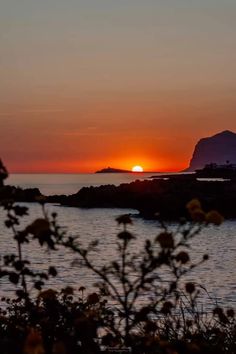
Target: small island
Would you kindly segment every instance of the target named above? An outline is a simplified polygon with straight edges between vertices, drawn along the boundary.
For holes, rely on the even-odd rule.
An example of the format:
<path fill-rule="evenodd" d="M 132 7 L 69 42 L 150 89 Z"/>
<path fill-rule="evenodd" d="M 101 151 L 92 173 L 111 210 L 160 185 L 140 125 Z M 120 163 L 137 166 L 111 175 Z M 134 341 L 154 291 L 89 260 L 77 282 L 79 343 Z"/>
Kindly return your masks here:
<path fill-rule="evenodd" d="M 105 168 L 95 172 L 96 173 L 130 173 L 133 171 L 120 169 L 108 167 L 106 168 Z"/>

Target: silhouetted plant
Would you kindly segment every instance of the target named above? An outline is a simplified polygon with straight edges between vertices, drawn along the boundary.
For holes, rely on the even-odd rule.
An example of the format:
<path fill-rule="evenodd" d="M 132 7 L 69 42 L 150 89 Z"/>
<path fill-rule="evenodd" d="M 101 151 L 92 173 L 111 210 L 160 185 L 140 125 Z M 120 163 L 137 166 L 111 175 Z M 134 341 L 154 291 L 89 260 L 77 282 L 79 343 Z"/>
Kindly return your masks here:
<path fill-rule="evenodd" d="M 0 186 L 1 188 L 4 184 L 4 180 L 8 177 L 8 172 L 1 159 L 0 160 Z"/>
<path fill-rule="evenodd" d="M 138 337 L 140 341 L 140 333 L 144 333 L 145 341 L 151 332 L 154 337 L 158 334 L 170 341 L 174 340 L 187 339 L 189 335 L 200 334 L 210 322 L 204 322 L 202 317 L 196 305 L 199 291 L 193 283 L 186 283 L 185 294 L 179 290 L 179 283 L 182 278 L 200 264 L 208 260 L 208 254 L 196 263 L 192 263 L 188 252 L 190 240 L 198 234 L 205 227 L 211 222 L 218 226 L 223 220 L 222 216 L 215 211 L 205 214 L 199 201 L 194 200 L 187 205 L 194 222 L 182 221 L 175 230 L 170 230 L 168 226 L 162 222 L 162 230 L 154 240 L 146 239 L 144 249 L 135 254 L 130 252 L 130 244 L 135 241 L 135 237 L 128 231 L 127 226 L 133 222 L 127 214 L 117 218 L 118 223 L 123 225 L 123 231 L 117 235 L 117 245 L 118 257 L 109 264 L 100 268 L 94 264 L 93 257 L 90 257 L 90 253 L 96 245 L 90 245 L 85 250 L 76 239 L 71 238 L 63 244 L 77 253 L 84 260 L 84 265 L 97 275 L 101 279 L 97 284 L 102 296 L 106 296 L 117 305 L 113 308 L 115 321 L 109 328 L 109 335 L 105 337 L 107 342 L 109 337 L 112 344 L 115 338 L 125 345 L 134 348 Z M 166 275 L 171 279 L 166 283 Z M 146 305 L 141 305 L 143 297 Z M 185 329 L 188 322 L 188 331 Z M 152 296 L 147 298 L 147 293 Z"/>
<path fill-rule="evenodd" d="M 42 216 L 21 229 L 20 219 L 28 214 L 28 208 L 16 205 L 11 201 L 7 201 L 3 204 L 7 214 L 5 225 L 12 231 L 17 246 L 16 251 L 2 256 L 0 276 L 8 279 L 16 288 L 16 297 L 1 299 L 5 302 L 0 315 L 0 340 L 1 352 L 5 354 L 21 353 L 28 354 L 51 354 L 97 353 L 104 347 L 106 351 L 117 348 L 128 347 L 135 353 L 236 353 L 236 324 L 233 309 L 225 310 L 215 305 L 211 314 L 198 310 L 198 296 L 203 287 L 191 282 L 183 282 L 184 276 L 208 259 L 208 254 L 193 264 L 189 253 L 190 243 L 209 223 L 220 225 L 223 220 L 222 216 L 214 210 L 205 214 L 198 199 L 192 201 L 186 206 L 194 222 L 182 220 L 176 228 L 171 228 L 161 221 L 162 230 L 154 239 L 145 241 L 143 249 L 134 253 L 130 249 L 136 238 L 129 231 L 128 227 L 132 222 L 130 215 L 123 215 L 116 219 L 123 229 L 117 236 L 117 258 L 100 268 L 94 261 L 92 253 L 98 247 L 98 241 L 93 241 L 85 249 L 76 237 L 68 236 L 58 224 L 56 213 L 48 214 L 44 204 L 45 200 L 41 196 Z M 77 289 L 68 287 L 64 289 L 43 289 L 51 277 L 57 276 L 57 269 L 51 266 L 44 272 L 35 270 L 24 254 L 24 245 L 36 239 L 40 246 L 54 252 L 61 247 L 72 250 L 79 260 L 78 266 L 85 267 L 95 274 L 98 279 L 96 284 L 97 292 L 88 293 L 84 287 Z"/>
<path fill-rule="evenodd" d="M 16 242 L 16 252 L 4 255 L 2 261 L 0 275 L 0 277 L 8 277 L 10 282 L 19 287 L 16 293 L 19 298 L 25 299 L 26 302 L 30 301 L 30 292 L 32 291 L 32 287 L 38 290 L 41 290 L 47 280 L 51 277 L 55 277 L 57 274 L 56 268 L 50 266 L 46 272 L 36 271 L 30 268 L 30 262 L 24 258 L 23 245 L 29 243 L 32 239 L 36 239 L 42 247 L 46 246 L 51 250 L 55 250 L 55 246 L 63 236 L 63 233 L 58 233 L 59 229 L 56 225 L 55 220 L 56 215 L 53 212 L 51 222 L 47 215 L 43 204 L 43 211 L 44 217 L 37 219 L 23 229 L 19 229 L 20 223 L 20 219 L 28 214 L 28 207 L 16 205 L 10 200 L 4 202 L 3 206 L 7 213 L 7 217 L 5 222 L 5 226 L 12 231 L 14 239 Z M 28 282 L 27 279 L 31 279 Z"/>

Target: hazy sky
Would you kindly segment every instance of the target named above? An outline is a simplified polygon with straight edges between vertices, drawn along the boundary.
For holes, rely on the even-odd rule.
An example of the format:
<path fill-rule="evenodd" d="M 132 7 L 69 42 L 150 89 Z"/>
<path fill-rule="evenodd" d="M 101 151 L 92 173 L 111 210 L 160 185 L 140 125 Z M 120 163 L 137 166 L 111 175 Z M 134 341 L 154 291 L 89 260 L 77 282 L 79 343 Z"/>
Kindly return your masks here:
<path fill-rule="evenodd" d="M 186 167 L 191 156 L 193 147 L 199 138 L 227 129 L 236 131 L 236 0 L 231 0 L 0 0 L 0 155 L 11 171 L 65 172 L 92 171 L 109 165 L 122 168 L 128 168 L 140 163 L 146 170 L 176 170 Z"/>

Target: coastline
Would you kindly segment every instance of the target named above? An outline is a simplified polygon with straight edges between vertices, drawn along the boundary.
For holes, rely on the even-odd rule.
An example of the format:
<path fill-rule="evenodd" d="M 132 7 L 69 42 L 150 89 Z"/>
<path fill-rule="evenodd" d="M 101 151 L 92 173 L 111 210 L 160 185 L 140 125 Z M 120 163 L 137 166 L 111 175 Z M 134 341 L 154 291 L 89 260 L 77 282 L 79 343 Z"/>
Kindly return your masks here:
<path fill-rule="evenodd" d="M 186 209 L 186 204 L 191 200 L 195 198 L 200 200 L 203 206 L 204 210 L 217 210 L 227 219 L 236 219 L 236 211 L 233 205 L 236 205 L 236 179 L 229 180 L 211 179 L 213 180 L 198 179 L 196 174 L 191 174 L 168 174 L 149 179 L 142 180 L 137 180 L 130 183 L 122 183 L 118 185 L 110 184 L 105 184 L 97 186 L 83 187 L 77 192 L 70 195 L 62 194 L 57 194 L 44 196 L 39 188 L 28 188 L 24 189 L 12 186 L 6 186 L 1 188 L 0 193 L 0 200 L 12 199 L 18 202 L 41 202 L 58 204 L 63 206 L 85 208 L 115 208 L 130 209 L 136 209 L 139 213 L 140 217 L 147 219 L 156 219 L 157 215 L 162 219 L 177 220 L 182 217 L 189 218 Z"/>

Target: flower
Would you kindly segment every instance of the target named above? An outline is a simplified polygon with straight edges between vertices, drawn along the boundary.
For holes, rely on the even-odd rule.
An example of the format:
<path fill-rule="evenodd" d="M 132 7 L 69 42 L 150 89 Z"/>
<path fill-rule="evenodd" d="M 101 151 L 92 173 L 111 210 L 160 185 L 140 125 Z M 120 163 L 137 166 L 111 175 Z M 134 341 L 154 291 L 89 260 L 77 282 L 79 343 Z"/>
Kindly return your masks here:
<path fill-rule="evenodd" d="M 176 258 L 175 256 L 177 262 L 181 262 L 182 264 L 186 264 L 190 259 L 190 258 L 187 252 L 183 251 L 179 252 L 176 256 Z"/>
<path fill-rule="evenodd" d="M 87 289 L 83 286 L 80 286 L 78 290 L 81 292 L 85 291 Z"/>
<path fill-rule="evenodd" d="M 156 241 L 159 242 L 160 246 L 163 248 L 174 248 L 174 241 L 173 237 L 171 233 L 163 232 L 161 233 L 157 236 Z"/>
<path fill-rule="evenodd" d="M 89 294 L 87 298 L 87 302 L 89 305 L 93 305 L 99 302 L 99 297 L 97 293 L 92 293 L 90 294 Z"/>
<path fill-rule="evenodd" d="M 223 216 L 217 211 L 215 210 L 213 210 L 209 212 L 206 215 L 206 222 L 211 223 L 215 225 L 219 226 L 224 220 Z"/>
<path fill-rule="evenodd" d="M 224 313 L 223 309 L 220 307 L 216 307 L 213 311 L 213 313 L 216 317 L 217 315 L 220 321 L 221 322 L 225 324 L 228 322 L 228 318 L 227 317 Z"/>
<path fill-rule="evenodd" d="M 234 318 L 235 314 L 234 309 L 228 309 L 227 312 L 226 311 L 228 317 Z"/>
<path fill-rule="evenodd" d="M 193 221 L 198 222 L 204 222 L 206 217 L 201 205 L 200 201 L 198 199 L 194 199 L 187 203 L 186 207 Z"/>
<path fill-rule="evenodd" d="M 132 219 L 131 221 L 130 215 L 126 214 L 122 215 L 116 218 L 116 220 L 118 223 L 119 224 L 124 224 L 124 225 L 128 224 L 132 224 Z"/>
<path fill-rule="evenodd" d="M 193 283 L 189 282 L 187 284 L 186 282 L 185 288 L 187 293 L 192 294 L 195 290 L 195 285 Z"/>
<path fill-rule="evenodd" d="M 50 225 L 48 221 L 48 220 L 42 218 L 38 218 L 31 224 L 26 228 L 26 231 L 31 234 L 35 236 L 36 237 L 40 237 L 46 234 L 50 231 Z"/>
<path fill-rule="evenodd" d="M 200 223 L 205 221 L 206 217 L 206 216 L 203 210 L 199 208 L 198 208 L 194 209 L 194 210 L 190 212 L 191 217 L 193 221 L 198 222 Z"/>
<path fill-rule="evenodd" d="M 70 286 L 68 286 L 66 287 L 61 290 L 61 293 L 67 296 L 69 295 L 73 295 L 74 291 L 74 289 Z"/>
<path fill-rule="evenodd" d="M 191 213 L 196 209 L 201 209 L 201 204 L 199 200 L 197 199 L 192 199 L 186 206 L 189 212 Z"/>
<path fill-rule="evenodd" d="M 116 236 L 120 239 L 126 241 L 130 241 L 130 240 L 135 238 L 130 232 L 124 231 L 122 232 L 121 232 Z"/>
<path fill-rule="evenodd" d="M 213 314 L 216 315 L 220 316 L 223 315 L 223 311 L 221 307 L 215 307 L 213 311 Z"/>

